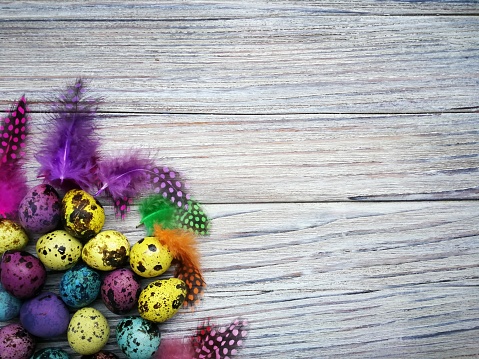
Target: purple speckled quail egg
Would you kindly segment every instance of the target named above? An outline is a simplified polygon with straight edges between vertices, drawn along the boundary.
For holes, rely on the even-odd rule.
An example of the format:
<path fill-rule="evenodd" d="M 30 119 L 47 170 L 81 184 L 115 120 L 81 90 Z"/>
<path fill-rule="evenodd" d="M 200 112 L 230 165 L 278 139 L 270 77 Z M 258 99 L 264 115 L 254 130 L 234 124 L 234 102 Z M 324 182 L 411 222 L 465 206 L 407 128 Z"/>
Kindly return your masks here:
<path fill-rule="evenodd" d="M 28 331 L 19 324 L 16 323 L 10 324 L 0 329 L 0 358 L 17 359 L 29 359 L 34 352 L 35 344 L 33 337 L 28 332 Z"/>
<path fill-rule="evenodd" d="M 136 306 L 141 290 L 140 282 L 136 275 L 129 269 L 118 269 L 109 273 L 103 280 L 101 288 L 101 294 L 103 302 L 109 310 L 116 314 L 124 314 L 130 311 Z"/>
<path fill-rule="evenodd" d="M 41 338 L 52 338 L 66 333 L 70 318 L 68 309 L 59 296 L 51 292 L 45 292 L 25 302 L 20 309 L 20 321 L 24 328 L 34 335 Z"/>
<path fill-rule="evenodd" d="M 4 253 L 0 266 L 0 281 L 7 292 L 20 299 L 25 299 L 33 297 L 40 292 L 46 280 L 46 269 L 39 259 L 25 251 L 8 251 Z"/>
<path fill-rule="evenodd" d="M 41 234 L 46 233 L 55 229 L 59 223 L 60 219 L 61 202 L 58 194 L 52 186 L 47 184 L 41 184 L 30 189 L 20 203 L 19 208 L 19 220 L 21 225 L 28 231 Z"/>

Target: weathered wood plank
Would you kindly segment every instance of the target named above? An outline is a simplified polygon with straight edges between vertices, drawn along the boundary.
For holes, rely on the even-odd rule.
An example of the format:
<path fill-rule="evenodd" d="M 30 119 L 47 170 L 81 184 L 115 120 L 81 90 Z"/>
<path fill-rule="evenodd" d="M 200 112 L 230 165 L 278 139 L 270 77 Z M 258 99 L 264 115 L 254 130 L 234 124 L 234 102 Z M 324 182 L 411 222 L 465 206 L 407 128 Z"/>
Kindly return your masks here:
<path fill-rule="evenodd" d="M 408 0 L 390 1 L 358 0 L 294 1 L 235 1 L 231 0 L 213 1 L 198 1 L 178 2 L 151 0 L 132 1 L 102 0 L 73 1 L 69 0 L 60 2 L 37 0 L 35 1 L 12 1 L 0 5 L 0 10 L 11 19 L 71 19 L 72 17 L 80 19 L 111 19 L 140 20 L 146 19 L 163 20 L 179 19 L 189 21 L 193 19 L 222 19 L 264 17 L 282 18 L 285 12 L 294 12 L 298 14 L 331 15 L 357 14 L 392 15 L 436 15 L 440 14 L 449 15 L 454 14 L 471 15 L 478 14 L 478 1 L 456 1 L 440 0 L 412 1 Z"/>
<path fill-rule="evenodd" d="M 207 317 L 225 323 L 236 315 L 249 318 L 251 323 L 250 337 L 240 357 L 253 359 L 338 357 L 345 355 L 354 358 L 474 357 L 479 355 L 477 340 L 479 332 L 478 270 L 479 246 L 479 207 L 475 201 L 455 202 L 289 204 L 207 205 L 206 209 L 214 219 L 211 236 L 200 240 L 200 246 L 208 289 L 196 313 L 182 312 L 160 327 L 165 337 L 191 334 L 198 322 Z M 139 220 L 136 209 L 124 222 L 113 219 L 112 209 L 107 207 L 107 227 L 123 231 L 132 244 L 144 236 L 144 230 L 135 227 Z M 107 314 L 113 329 L 119 317 L 108 312 L 98 300 L 95 306 Z M 59 274 L 49 276 L 49 289 L 56 290 Z M 113 332 L 107 348 L 117 351 Z M 67 348 L 66 340 L 56 339 L 53 344 Z"/>
<path fill-rule="evenodd" d="M 401 113 L 471 111 L 478 110 L 479 42 L 479 16 L 336 16 L 297 11 L 294 5 L 283 10 L 280 16 L 269 15 L 226 19 L 220 18 L 196 20 L 177 19 L 178 8 L 174 6 L 169 10 L 170 21 L 118 21 L 114 19 L 103 21 L 11 21 L 9 17 L 0 12 L 0 105 L 7 106 L 7 100 L 27 93 L 33 102 L 42 103 L 44 91 L 63 86 L 65 81 L 76 76 L 95 78 L 96 86 L 107 99 L 105 111 L 239 114 L 312 113 Z"/>
<path fill-rule="evenodd" d="M 479 199 L 477 176 L 479 165 L 479 120 L 477 114 L 459 114 L 392 116 L 291 115 L 283 116 L 218 116 L 196 115 L 134 115 L 112 114 L 98 121 L 103 156 L 114 156 L 133 148 L 143 149 L 157 157 L 158 164 L 168 165 L 182 172 L 189 181 L 196 197 L 206 203 L 299 202 L 361 200 Z M 35 181 L 38 164 L 33 158 L 36 144 L 46 140 L 49 129 L 45 124 L 46 114 L 33 114 L 30 152 L 28 166 L 30 181 Z"/>

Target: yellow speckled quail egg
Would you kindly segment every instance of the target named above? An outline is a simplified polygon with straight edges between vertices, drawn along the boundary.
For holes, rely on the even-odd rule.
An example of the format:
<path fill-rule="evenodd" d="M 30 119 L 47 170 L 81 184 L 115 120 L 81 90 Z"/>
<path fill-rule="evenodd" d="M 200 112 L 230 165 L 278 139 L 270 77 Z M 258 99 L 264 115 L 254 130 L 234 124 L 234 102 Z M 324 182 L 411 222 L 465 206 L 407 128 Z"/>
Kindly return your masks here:
<path fill-rule="evenodd" d="M 62 220 L 65 230 L 73 236 L 85 241 L 93 237 L 100 232 L 103 227 L 105 220 L 104 210 L 100 203 L 91 195 L 83 190 L 73 189 L 66 193 L 62 201 L 61 212 Z"/>
<path fill-rule="evenodd" d="M 147 278 L 150 278 L 158 276 L 164 273 L 170 267 L 173 257 L 167 246 L 163 245 L 154 237 L 147 237 L 140 240 L 132 246 L 130 253 L 130 265 L 133 271 L 140 276 Z"/>
<path fill-rule="evenodd" d="M 113 230 L 107 230 L 99 233 L 85 244 L 82 251 L 82 259 L 86 264 L 95 269 L 103 271 L 110 271 L 121 267 L 128 263 L 130 251 L 130 245 L 128 239 L 120 232 Z"/>
<path fill-rule="evenodd" d="M 53 270 L 66 270 L 74 266 L 81 257 L 83 245 L 80 240 L 72 236 L 64 230 L 56 230 L 40 237 L 37 242 L 36 245 L 37 256 L 46 267 Z"/>
<path fill-rule="evenodd" d="M 8 219 L 0 218 L 0 255 L 9 250 L 21 250 L 25 248 L 28 243 L 29 239 L 26 233 L 22 227 L 17 223 L 13 221 Z"/>
<path fill-rule="evenodd" d="M 101 312 L 94 308 L 90 307 L 86 307 L 77 311 L 70 320 L 67 331 L 67 337 L 70 347 L 76 352 L 82 355 L 90 355 L 96 353 L 102 349 L 108 341 L 110 332 L 110 328 L 108 322 Z"/>
<path fill-rule="evenodd" d="M 140 316 L 147 320 L 158 323 L 164 322 L 174 316 L 182 305 L 186 297 L 187 291 L 186 284 L 181 280 L 177 278 L 170 278 L 153 281 L 143 289 L 140 295 L 138 303 L 138 309 Z"/>

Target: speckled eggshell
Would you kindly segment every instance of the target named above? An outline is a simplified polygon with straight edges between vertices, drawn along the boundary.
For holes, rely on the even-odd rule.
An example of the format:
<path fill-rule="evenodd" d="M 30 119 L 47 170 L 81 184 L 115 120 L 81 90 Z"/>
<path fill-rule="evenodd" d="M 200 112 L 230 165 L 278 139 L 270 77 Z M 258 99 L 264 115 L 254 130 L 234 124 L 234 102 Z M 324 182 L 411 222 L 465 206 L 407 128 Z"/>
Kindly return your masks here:
<path fill-rule="evenodd" d="M 37 241 L 36 248 L 37 256 L 46 267 L 53 270 L 66 270 L 74 266 L 81 257 L 81 253 L 83 246 L 82 242 L 78 239 L 72 236 L 67 232 L 63 230 L 57 230 L 41 236 Z"/>
<path fill-rule="evenodd" d="M 23 251 L 8 251 L 4 253 L 0 266 L 0 280 L 5 289 L 14 296 L 21 299 L 31 298 L 40 292 L 46 280 L 46 269 L 39 259 L 27 252 Z"/>
<path fill-rule="evenodd" d="M 151 358 L 155 353 L 160 345 L 161 335 L 158 329 L 157 325 L 140 317 L 126 317 L 119 321 L 116 328 L 116 339 L 120 348 L 129 359 L 138 359 Z"/>
<path fill-rule="evenodd" d="M 0 358 L 11 359 L 29 359 L 32 354 L 33 354 L 35 346 L 35 342 L 32 336 L 28 332 L 28 331 L 19 324 L 14 323 L 6 326 L 0 329 Z"/>
<path fill-rule="evenodd" d="M 33 359 L 68 359 L 70 358 L 68 354 L 68 353 L 61 349 L 57 348 L 44 348 L 34 353 L 34 355 L 30 358 Z"/>
<path fill-rule="evenodd" d="M 121 267 L 128 263 L 130 251 L 130 245 L 128 239 L 120 232 L 113 230 L 107 230 L 99 233 L 85 244 L 82 251 L 82 257 L 83 261 L 93 268 L 103 271 L 110 271 Z"/>
<path fill-rule="evenodd" d="M 111 272 L 103 278 L 101 289 L 101 297 L 106 307 L 115 314 L 124 314 L 130 311 L 136 306 L 141 290 L 141 285 L 136 275 L 130 269 L 118 269 Z"/>
<path fill-rule="evenodd" d="M 82 262 L 78 262 L 75 266 L 64 273 L 60 281 L 59 290 L 60 296 L 65 303 L 70 307 L 76 309 L 84 307 L 93 302 L 98 296 L 100 292 L 101 282 L 100 274 L 99 273 Z"/>
<path fill-rule="evenodd" d="M 55 229 L 59 223 L 60 219 L 60 199 L 58 194 L 52 186 L 47 184 L 41 184 L 30 189 L 19 204 L 19 220 L 21 225 L 28 231 L 36 233 L 46 233 Z"/>
<path fill-rule="evenodd" d="M 22 306 L 20 312 L 20 321 L 24 328 L 34 335 L 41 338 L 52 338 L 63 334 L 66 332 L 70 319 L 69 311 L 64 303 L 59 296 L 51 292 L 44 292 L 33 298 L 26 301 Z"/>
<path fill-rule="evenodd" d="M 142 290 L 138 303 L 138 311 L 142 318 L 158 323 L 164 322 L 174 316 L 182 305 L 186 297 L 187 291 L 186 284 L 181 280 L 177 278 L 170 278 L 153 281 Z"/>
<path fill-rule="evenodd" d="M 6 291 L 0 282 L 0 321 L 7 321 L 12 319 L 18 316 L 21 308 L 22 302 L 21 300 L 15 297 Z"/>
<path fill-rule="evenodd" d="M 111 352 L 107 351 L 100 351 L 100 352 L 90 355 L 85 355 L 81 356 L 81 359 L 118 359 L 118 356 Z"/>
<path fill-rule="evenodd" d="M 140 240 L 132 246 L 130 253 L 130 265 L 134 272 L 139 275 L 146 278 L 152 278 L 161 275 L 170 267 L 173 257 L 167 246 L 163 245 L 154 237 L 147 237 Z"/>
<path fill-rule="evenodd" d="M 68 327 L 67 333 L 67 337 L 70 347 L 79 354 L 84 355 L 91 355 L 101 350 L 105 345 L 109 339 L 110 329 L 107 321 L 101 312 L 94 308 L 86 307 L 85 308 L 79 309 L 73 316 Z"/>
<path fill-rule="evenodd" d="M 29 239 L 27 234 L 21 226 L 17 223 L 11 220 L 3 218 L 0 218 L 0 255 L 9 250 L 21 250 L 25 248 L 28 243 Z"/>
<path fill-rule="evenodd" d="M 83 190 L 74 189 L 67 192 L 61 202 L 61 216 L 64 229 L 73 236 L 78 238 L 85 242 L 100 232 L 103 227 L 105 220 L 104 210 L 100 203 L 91 195 Z"/>

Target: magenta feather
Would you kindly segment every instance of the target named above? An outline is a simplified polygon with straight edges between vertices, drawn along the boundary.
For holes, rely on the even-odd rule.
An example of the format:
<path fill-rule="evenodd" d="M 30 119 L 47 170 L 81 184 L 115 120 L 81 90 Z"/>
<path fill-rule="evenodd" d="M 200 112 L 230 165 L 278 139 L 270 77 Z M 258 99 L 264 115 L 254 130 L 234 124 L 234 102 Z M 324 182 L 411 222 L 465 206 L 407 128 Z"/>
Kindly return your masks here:
<path fill-rule="evenodd" d="M 181 339 L 177 338 L 162 338 L 161 343 L 157 351 L 153 357 L 153 359 L 194 359 L 194 349 L 190 342 L 185 342 Z"/>
<path fill-rule="evenodd" d="M 94 133 L 95 128 L 94 123 L 96 116 L 96 108 L 99 101 L 86 96 L 87 91 L 83 81 L 79 78 L 73 86 L 68 86 L 66 91 L 55 100 L 52 108 L 53 114 L 50 120 L 51 127 L 44 134 L 44 139 L 36 158 L 40 164 L 39 177 L 43 177 L 46 182 L 63 189 L 69 189 L 73 187 L 78 187 L 87 190 L 93 186 L 96 180 L 95 175 L 96 162 L 98 157 L 99 140 Z"/>
<path fill-rule="evenodd" d="M 112 198 L 117 216 L 124 218 L 132 201 L 151 186 L 150 180 L 153 163 L 148 157 L 141 155 L 140 151 L 134 151 L 119 157 L 101 161 L 98 165 L 98 180 L 101 187 L 96 194 L 97 196 L 104 191 Z"/>
<path fill-rule="evenodd" d="M 18 205 L 23 198 L 27 191 L 27 180 L 25 172 L 22 167 L 24 154 L 25 142 L 27 135 L 27 123 L 28 117 L 25 97 L 23 96 L 12 109 L 7 117 L 2 120 L 0 124 L 0 218 L 16 219 L 18 214 Z"/>

